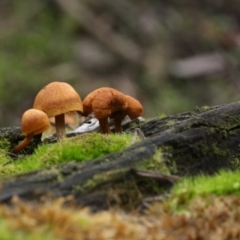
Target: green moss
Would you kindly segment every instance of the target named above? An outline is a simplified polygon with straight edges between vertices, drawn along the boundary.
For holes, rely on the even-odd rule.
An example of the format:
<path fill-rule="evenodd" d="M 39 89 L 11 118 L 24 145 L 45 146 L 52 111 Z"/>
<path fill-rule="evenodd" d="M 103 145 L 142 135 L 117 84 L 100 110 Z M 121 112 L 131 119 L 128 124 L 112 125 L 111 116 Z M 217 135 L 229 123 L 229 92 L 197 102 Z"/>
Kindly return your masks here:
<path fill-rule="evenodd" d="M 169 120 L 166 124 L 166 126 L 170 127 L 176 125 L 177 124 L 177 120 Z"/>
<path fill-rule="evenodd" d="M 136 123 L 137 122 L 132 122 L 131 124 L 130 122 L 129 128 L 133 128 L 138 127 L 143 124 L 142 122 Z"/>
<path fill-rule="evenodd" d="M 13 164 L 10 164 L 6 165 L 0 165 L 0 176 L 2 177 L 11 175 L 16 173 L 20 173 L 22 170 L 22 168 L 18 166 L 16 166 Z M 9 158 L 6 162 L 6 158 L 3 163 L 5 163 L 11 161 Z"/>
<path fill-rule="evenodd" d="M 87 189 L 93 189 L 97 186 L 95 185 L 100 185 L 104 183 L 105 182 L 109 181 L 109 179 L 114 180 L 112 179 L 116 178 L 120 175 L 124 174 L 125 171 L 123 170 L 121 171 L 115 170 L 111 171 L 105 172 L 101 174 L 98 174 L 94 175 L 94 177 L 86 182 L 82 188 Z M 114 178 L 113 177 L 114 175 Z"/>
<path fill-rule="evenodd" d="M 2 150 L 6 150 L 7 151 L 10 147 L 10 143 L 7 139 L 3 138 L 1 139 L 0 140 L 0 149 Z"/>
<path fill-rule="evenodd" d="M 167 163 L 165 160 L 164 156 L 167 155 L 171 155 L 171 147 L 166 146 L 162 146 L 162 147 L 156 150 L 154 155 L 150 158 L 152 159 L 147 159 L 139 164 L 138 167 L 139 169 L 148 170 L 159 171 L 162 173 L 168 174 L 176 172 L 176 165 L 174 161 L 171 162 L 171 164 Z"/>
<path fill-rule="evenodd" d="M 164 161 L 162 153 L 162 150 L 160 149 L 158 149 L 153 156 L 150 162 L 149 163 L 148 168 L 152 169 L 153 170 L 159 170 L 160 172 L 169 174 L 170 173 L 168 168 L 165 162 Z"/>
<path fill-rule="evenodd" d="M 96 158 L 101 157 L 110 153 L 119 151 L 125 148 L 130 145 L 132 134 L 120 134 L 105 135 L 97 133 L 91 133 L 82 135 L 72 138 L 65 139 L 64 141 L 56 143 L 51 145 L 45 144 L 36 149 L 35 154 L 17 160 L 12 162 L 5 166 L 0 166 L 0 176 L 4 176 L 16 173 L 20 173 L 42 168 L 56 164 L 62 163 L 70 161 L 84 161 Z"/>
<path fill-rule="evenodd" d="M 0 172 L 3 172 L 4 176 L 5 175 L 11 174 L 14 170 L 14 167 L 12 166 L 5 166 L 1 165 L 11 160 L 10 157 L 7 156 L 7 152 L 10 147 L 10 144 L 8 140 L 3 138 L 3 139 L 0 140 Z"/>
<path fill-rule="evenodd" d="M 0 232 L 1 240 L 43 240 L 41 239 L 50 240 L 55 239 L 55 240 L 59 239 L 60 240 L 60 238 L 58 238 L 48 231 L 47 230 L 37 231 L 33 233 L 27 232 L 28 231 L 18 230 L 14 229 L 14 232 L 13 230 L 6 222 L 4 219 L 0 218 Z"/>
<path fill-rule="evenodd" d="M 185 206 L 193 199 L 200 196 L 217 195 L 217 196 L 228 195 L 232 194 L 235 195 L 240 195 L 240 182 L 239 178 L 240 172 L 239 170 L 232 172 L 233 171 L 222 170 L 217 175 L 211 176 L 204 175 L 192 178 L 184 178 L 178 183 L 173 187 L 169 200 L 171 207 L 172 211 L 177 211 Z"/>
<path fill-rule="evenodd" d="M 50 79 L 59 79 L 69 81 L 77 78 L 79 74 L 75 67 L 73 60 L 74 53 L 73 48 L 73 42 L 76 29 L 79 29 L 79 25 L 71 18 L 67 15 L 57 13 L 56 9 L 52 7 L 52 3 L 41 1 L 33 2 L 28 0 L 23 2 L 13 1 L 7 8 L 11 13 L 11 22 L 7 17 L 3 20 L 9 23 L 8 27 L 4 27 L 0 29 L 1 36 L 0 43 L 0 102 L 4 103 L 1 107 L 2 114 L 7 112 L 8 109 L 18 106 L 16 110 L 23 108 L 19 102 L 23 102 L 25 98 L 25 93 L 29 91 L 28 99 L 34 99 L 34 94 L 43 86 L 48 83 Z M 14 84 L 8 84 L 14 80 Z"/>
<path fill-rule="evenodd" d="M 167 114 L 162 112 L 162 113 L 159 114 L 159 118 L 162 119 L 167 117 Z"/>
<path fill-rule="evenodd" d="M 196 106 L 194 110 L 196 113 L 201 113 L 209 110 L 210 108 L 210 107 L 205 105 L 205 106 L 200 107 Z"/>

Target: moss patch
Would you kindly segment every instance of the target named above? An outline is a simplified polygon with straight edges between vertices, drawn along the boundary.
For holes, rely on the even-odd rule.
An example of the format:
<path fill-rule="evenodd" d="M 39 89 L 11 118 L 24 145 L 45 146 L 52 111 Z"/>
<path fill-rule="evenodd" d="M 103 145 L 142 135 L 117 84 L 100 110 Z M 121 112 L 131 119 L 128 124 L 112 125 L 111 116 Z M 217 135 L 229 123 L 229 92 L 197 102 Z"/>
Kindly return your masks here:
<path fill-rule="evenodd" d="M 85 134 L 72 138 L 65 139 L 64 141 L 56 143 L 51 145 L 45 144 L 36 149 L 35 154 L 28 156 L 24 156 L 20 159 L 11 162 L 5 166 L 1 165 L 0 168 L 0 176 L 4 176 L 12 174 L 21 173 L 34 170 L 39 169 L 56 164 L 62 163 L 70 161 L 84 161 L 96 158 L 101 157 L 110 153 L 119 151 L 129 146 L 131 141 L 132 135 L 128 134 L 120 134 L 104 135 L 97 133 L 92 133 L 88 134 Z M 5 163 L 7 159 L 4 157 L 1 161 L 1 163 Z"/>
<path fill-rule="evenodd" d="M 200 107 L 196 106 L 194 110 L 196 113 L 200 113 L 210 110 L 210 107 L 205 105 L 205 106 Z"/>
<path fill-rule="evenodd" d="M 5 176 L 5 174 L 7 174 L 11 173 L 11 171 L 12 167 L 7 167 L 5 168 L 1 166 L 1 164 L 5 163 L 9 161 L 10 161 L 10 157 L 7 156 L 7 152 L 10 147 L 10 144 L 8 140 L 3 138 L 3 139 L 0 140 L 0 170 L 1 172 L 1 168 Z"/>
<path fill-rule="evenodd" d="M 240 233 L 239 222 L 240 200 L 240 196 L 224 196 L 220 197 L 210 196 L 196 198 L 188 207 L 184 213 L 173 214 L 168 211 L 163 203 L 152 204 L 144 215 L 134 212 L 126 212 L 115 210 L 98 212 L 94 214 L 89 212 L 88 209 L 80 209 L 73 206 L 63 207 L 64 199 L 60 199 L 53 201 L 46 201 L 41 204 L 25 203 L 14 199 L 13 205 L 9 208 L 0 204 L 0 229 L 1 239 L 6 240 L 14 239 L 19 240 L 61 239 L 69 239 L 73 240 L 84 239 L 114 239 L 119 240 L 125 239 L 142 240 L 147 239 L 152 240 L 157 239 L 161 240 L 198 239 L 239 239 Z M 65 201 L 71 201 L 70 198 Z"/>
<path fill-rule="evenodd" d="M 8 150 L 10 147 L 10 143 L 7 139 L 3 138 L 0 140 L 0 149 L 3 150 Z"/>
<path fill-rule="evenodd" d="M 138 169 L 149 170 L 159 171 L 163 173 L 169 174 L 170 173 L 168 168 L 165 162 L 164 161 L 162 151 L 163 150 L 159 149 L 157 150 L 156 150 L 154 155 L 150 158 L 152 159 L 147 159 L 139 164 L 138 167 Z"/>
<path fill-rule="evenodd" d="M 172 157 L 172 147 L 170 146 L 162 146 L 156 150 L 154 155 L 149 159 L 147 159 L 139 164 L 138 167 L 138 169 L 147 170 L 159 171 L 159 172 L 167 174 L 173 174 L 177 173 L 177 166 L 175 161 L 174 160 L 170 161 L 166 160 Z"/>
<path fill-rule="evenodd" d="M 239 178 L 240 172 L 239 170 L 233 172 L 231 171 L 222 170 L 217 174 L 213 176 L 209 176 L 205 175 L 200 176 L 191 178 L 185 178 L 174 186 L 171 193 L 169 200 L 171 207 L 173 211 L 177 211 L 183 208 L 188 205 L 191 200 L 199 197 L 203 197 L 211 195 L 219 196 L 230 195 L 240 195 L 240 182 Z"/>

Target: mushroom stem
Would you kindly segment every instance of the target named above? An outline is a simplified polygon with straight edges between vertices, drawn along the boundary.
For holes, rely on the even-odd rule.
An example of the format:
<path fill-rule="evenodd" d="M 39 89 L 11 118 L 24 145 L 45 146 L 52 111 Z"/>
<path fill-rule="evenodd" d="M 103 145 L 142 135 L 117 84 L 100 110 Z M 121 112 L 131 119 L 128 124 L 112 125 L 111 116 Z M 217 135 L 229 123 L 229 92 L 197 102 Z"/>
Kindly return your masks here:
<path fill-rule="evenodd" d="M 104 119 L 99 119 L 99 124 L 102 131 L 102 133 L 107 134 L 111 132 L 111 131 L 108 124 L 108 118 L 102 118 Z"/>
<path fill-rule="evenodd" d="M 122 128 L 121 121 L 114 121 L 115 131 L 117 133 L 121 133 L 122 132 Z"/>
<path fill-rule="evenodd" d="M 55 117 L 55 121 L 56 133 L 58 140 L 61 140 L 65 138 L 66 136 L 65 127 L 65 123 L 64 114 L 59 114 L 61 115 L 56 115 Z"/>
<path fill-rule="evenodd" d="M 115 120 L 114 119 L 115 131 L 117 133 L 121 133 L 122 131 L 122 126 L 121 122 L 123 121 Z"/>
<path fill-rule="evenodd" d="M 13 153 L 17 153 L 21 150 L 27 146 L 28 146 L 32 139 L 33 139 L 34 133 L 30 133 L 32 134 L 27 135 L 21 143 L 20 142 L 17 146 L 16 145 L 12 151 Z"/>
<path fill-rule="evenodd" d="M 122 126 L 122 122 L 126 115 L 125 111 L 117 111 L 111 114 L 111 118 L 115 119 L 114 120 L 115 132 L 117 133 L 121 133 L 123 131 Z"/>

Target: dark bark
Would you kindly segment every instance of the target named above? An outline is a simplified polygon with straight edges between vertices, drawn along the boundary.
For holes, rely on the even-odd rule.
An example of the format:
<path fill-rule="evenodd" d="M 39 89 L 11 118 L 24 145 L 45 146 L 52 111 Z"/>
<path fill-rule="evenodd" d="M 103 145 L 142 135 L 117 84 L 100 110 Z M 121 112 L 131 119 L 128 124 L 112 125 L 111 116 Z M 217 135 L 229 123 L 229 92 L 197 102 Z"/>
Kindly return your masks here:
<path fill-rule="evenodd" d="M 161 119 L 157 118 L 149 121 L 143 124 L 139 127 L 145 135 L 146 139 L 139 142 L 120 152 L 114 153 L 101 158 L 91 160 L 85 163 L 80 163 L 72 162 L 61 165 L 51 167 L 43 170 L 12 177 L 2 183 L 2 190 L 0 193 L 0 201 L 4 202 L 8 202 L 13 195 L 18 195 L 24 199 L 37 199 L 41 196 L 47 193 L 54 197 L 74 195 L 78 204 L 91 206 L 93 210 L 106 208 L 110 206 L 118 205 L 128 208 L 136 207 L 144 198 L 150 197 L 162 193 L 162 189 L 166 189 L 179 179 L 177 176 L 168 176 L 160 173 L 163 168 L 163 163 L 167 166 L 171 174 L 182 176 L 202 174 L 213 174 L 224 168 L 231 169 L 235 169 L 239 167 L 240 148 L 240 102 L 209 108 L 196 109 L 195 111 L 171 116 Z M 163 162 L 159 161 L 162 153 Z M 134 128 L 127 130 L 132 132 Z"/>
<path fill-rule="evenodd" d="M 5 128 L 0 128 L 0 140 L 3 139 L 7 140 L 10 144 L 8 151 L 10 153 L 14 147 L 18 145 L 19 142 L 23 141 L 24 137 L 25 138 L 21 133 L 21 128 L 19 127 L 3 127 Z M 33 153 L 35 148 L 40 144 L 41 144 L 41 135 L 43 134 L 39 134 L 34 136 L 32 141 L 31 142 L 25 149 L 20 151 L 20 153 L 28 154 L 32 154 Z M 11 154 L 9 156 L 15 158 L 15 156 Z M 0 148 L 1 150 L 1 145 Z"/>

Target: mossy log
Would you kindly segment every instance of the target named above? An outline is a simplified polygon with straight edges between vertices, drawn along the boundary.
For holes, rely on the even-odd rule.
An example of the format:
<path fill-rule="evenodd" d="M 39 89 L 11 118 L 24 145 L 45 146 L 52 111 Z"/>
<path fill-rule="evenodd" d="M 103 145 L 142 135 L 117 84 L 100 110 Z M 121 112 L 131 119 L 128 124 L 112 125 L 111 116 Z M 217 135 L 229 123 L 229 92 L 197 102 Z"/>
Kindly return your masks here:
<path fill-rule="evenodd" d="M 19 127 L 3 127 L 5 128 L 0 128 L 0 140 L 6 140 L 9 144 L 10 142 L 9 149 L 9 154 L 11 151 L 14 147 L 15 146 L 25 138 L 22 134 L 21 132 L 21 128 Z M 35 135 L 33 139 L 29 145 L 26 149 L 26 150 L 21 151 L 24 153 L 31 154 L 33 153 L 35 148 L 40 144 L 41 144 L 41 135 L 43 134 L 37 134 L 39 135 Z M 14 156 L 12 155 L 10 153 L 10 156 Z M 1 146 L 0 144 L 0 148 L 1 150 Z"/>
<path fill-rule="evenodd" d="M 8 202 L 15 194 L 26 200 L 40 199 L 44 195 L 55 197 L 73 195 L 78 204 L 90 206 L 94 209 L 102 209 L 117 205 L 123 206 L 127 208 L 137 207 L 145 198 L 158 195 L 165 189 L 169 187 L 174 183 L 179 180 L 179 176 L 190 176 L 200 174 L 212 174 L 217 173 L 220 169 L 225 168 L 232 170 L 239 167 L 240 147 L 240 102 L 217 106 L 211 108 L 205 107 L 190 112 L 173 115 L 165 118 L 156 118 L 138 126 L 145 135 L 145 139 L 132 145 L 128 148 L 120 152 L 114 153 L 97 159 L 93 159 L 83 163 L 71 162 L 64 164 L 50 167 L 46 169 L 15 176 L 3 181 L 0 196 L 0 202 Z M 160 173 L 168 167 L 169 175 Z M 135 128 L 131 128 L 126 131 L 133 132 Z"/>

